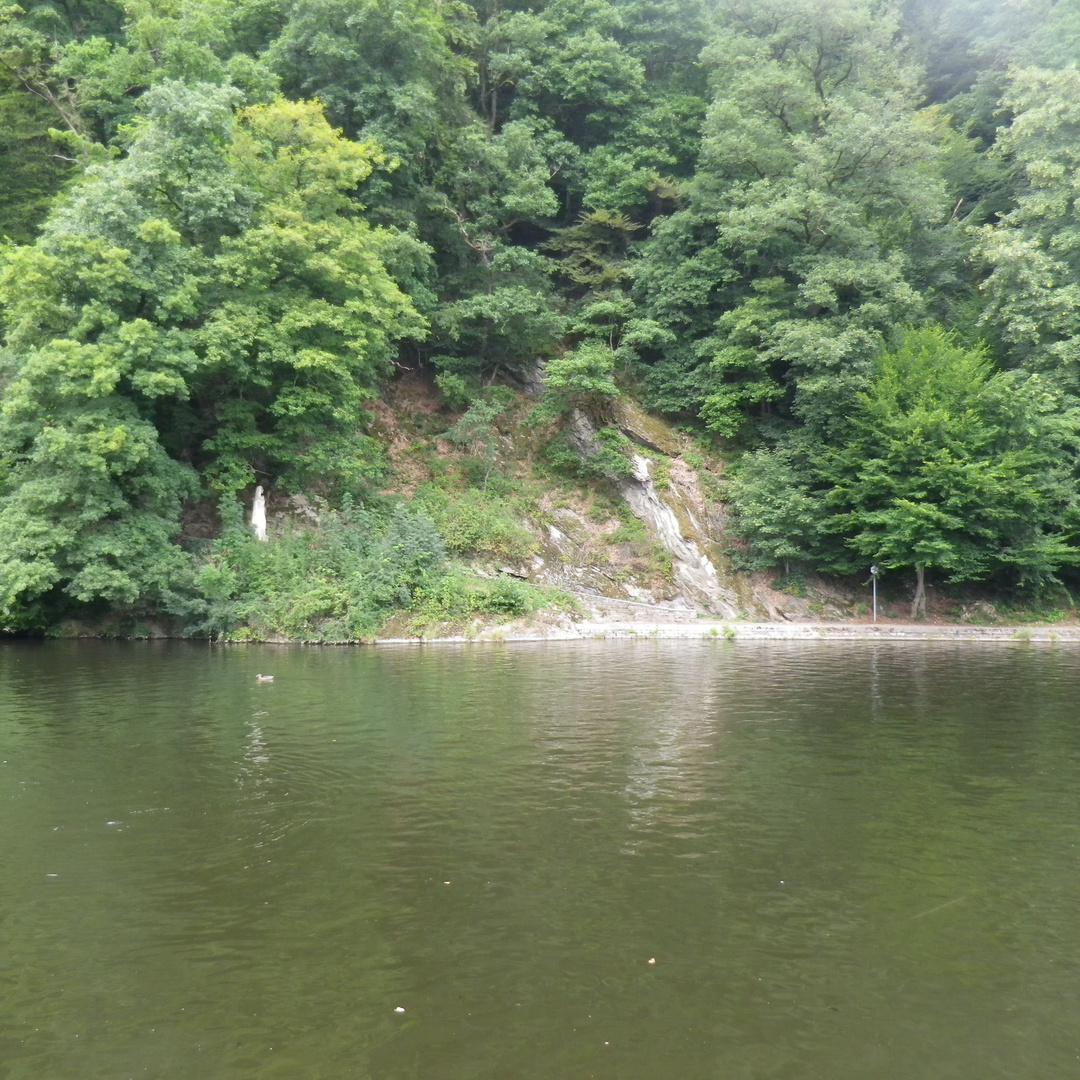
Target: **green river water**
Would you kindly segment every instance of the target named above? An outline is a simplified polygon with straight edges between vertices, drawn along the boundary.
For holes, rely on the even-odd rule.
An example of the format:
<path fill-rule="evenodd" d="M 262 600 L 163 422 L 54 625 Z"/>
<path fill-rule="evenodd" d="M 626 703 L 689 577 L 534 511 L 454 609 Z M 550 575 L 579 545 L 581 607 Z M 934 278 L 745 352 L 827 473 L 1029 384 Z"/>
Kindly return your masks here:
<path fill-rule="evenodd" d="M 1080 1077 L 1080 648 L 1023 644 L 638 641 L 400 648 L 212 647 L 185 644 L 7 643 L 0 653 L 0 1080 L 917 1080 L 1051 1080 Z"/>

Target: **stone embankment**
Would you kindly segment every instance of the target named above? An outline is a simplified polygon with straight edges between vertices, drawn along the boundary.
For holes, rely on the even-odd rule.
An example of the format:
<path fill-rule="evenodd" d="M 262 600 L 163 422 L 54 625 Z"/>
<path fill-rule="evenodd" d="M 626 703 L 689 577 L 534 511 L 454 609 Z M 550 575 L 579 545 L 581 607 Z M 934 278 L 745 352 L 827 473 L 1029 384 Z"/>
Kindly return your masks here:
<path fill-rule="evenodd" d="M 472 635 L 424 639 L 428 642 L 502 641 L 509 642 L 619 639 L 626 640 L 727 640 L 882 641 L 905 642 L 950 641 L 1033 643 L 1080 643 L 1080 625 L 984 626 L 946 624 L 838 622 L 770 622 L 718 621 L 698 618 L 691 621 L 605 619 L 516 623 L 478 630 Z M 383 639 L 382 644 L 417 643 L 417 638 Z"/>

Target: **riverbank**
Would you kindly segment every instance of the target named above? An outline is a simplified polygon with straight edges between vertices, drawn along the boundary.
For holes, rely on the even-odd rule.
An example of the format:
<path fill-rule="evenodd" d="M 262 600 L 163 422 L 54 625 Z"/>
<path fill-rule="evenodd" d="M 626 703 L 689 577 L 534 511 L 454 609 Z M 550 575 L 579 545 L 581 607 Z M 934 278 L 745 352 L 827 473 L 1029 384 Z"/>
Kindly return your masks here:
<path fill-rule="evenodd" d="M 243 635 L 223 639 L 233 644 L 412 645 L 482 642 L 527 642 L 603 640 L 727 640 L 942 641 L 1080 643 L 1080 622 L 979 625 L 938 621 L 912 622 L 897 620 L 762 621 L 708 617 L 684 608 L 639 604 L 640 613 L 626 614 L 595 608 L 584 613 L 548 610 L 505 622 L 479 617 L 467 623 L 433 623 L 422 626 L 391 622 L 382 636 L 351 640 L 289 637 L 284 635 Z M 178 637 L 164 625 L 147 627 L 145 632 L 124 635 L 69 621 L 54 636 L 61 638 L 164 639 Z"/>
<path fill-rule="evenodd" d="M 586 619 L 578 621 L 564 620 L 548 623 L 530 621 L 477 629 L 469 634 L 426 637 L 389 637 L 376 640 L 376 644 L 430 644 L 475 641 L 523 642 L 621 639 L 740 640 L 937 641 L 1080 643 L 1080 624 L 1054 624 L 1014 626 L 982 626 L 957 624 L 820 622 L 751 622 L 698 619 L 687 621 Z"/>

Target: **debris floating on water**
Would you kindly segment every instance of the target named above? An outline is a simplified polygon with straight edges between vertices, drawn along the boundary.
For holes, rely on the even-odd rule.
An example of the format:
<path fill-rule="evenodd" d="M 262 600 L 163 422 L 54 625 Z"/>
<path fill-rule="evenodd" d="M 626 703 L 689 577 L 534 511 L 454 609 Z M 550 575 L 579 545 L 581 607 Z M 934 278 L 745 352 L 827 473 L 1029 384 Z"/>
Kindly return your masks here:
<path fill-rule="evenodd" d="M 947 908 L 966 900 L 970 894 L 965 894 L 935 906 L 916 915 L 910 916 L 911 920 L 919 919 Z"/>

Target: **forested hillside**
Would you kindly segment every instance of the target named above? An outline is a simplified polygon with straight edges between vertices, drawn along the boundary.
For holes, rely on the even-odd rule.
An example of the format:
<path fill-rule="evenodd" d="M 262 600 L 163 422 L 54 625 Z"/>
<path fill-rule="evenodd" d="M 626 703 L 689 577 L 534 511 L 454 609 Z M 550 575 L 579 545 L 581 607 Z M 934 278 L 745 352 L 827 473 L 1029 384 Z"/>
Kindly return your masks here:
<path fill-rule="evenodd" d="M 742 568 L 850 576 L 872 564 L 910 576 L 917 613 L 926 577 L 1032 594 L 1072 584 L 1080 556 L 1080 4 L 1075 0 L 550 0 L 52 0 L 0 8 L 0 390 L 0 617 L 13 630 L 55 627 L 62 619 L 163 619 L 183 633 L 230 633 L 284 588 L 294 625 L 321 618 L 340 638 L 370 635 L 394 611 L 521 613 L 550 598 L 454 569 L 453 558 L 527 554 L 511 518 L 528 491 L 499 474 L 499 423 L 534 434 L 530 452 L 550 476 L 593 486 L 628 475 L 630 442 L 612 421 L 614 402 L 632 398 L 683 431 L 698 458 L 725 462 L 714 496 L 729 504 L 728 539 Z M 411 485 L 395 475 L 390 434 L 374 420 L 380 396 L 403 371 L 438 388 L 441 410 L 424 437 L 461 452 L 451 483 Z M 259 545 L 242 521 L 256 484 L 306 509 L 278 543 Z M 564 431 L 580 415 L 599 430 L 593 460 L 577 460 Z"/>

